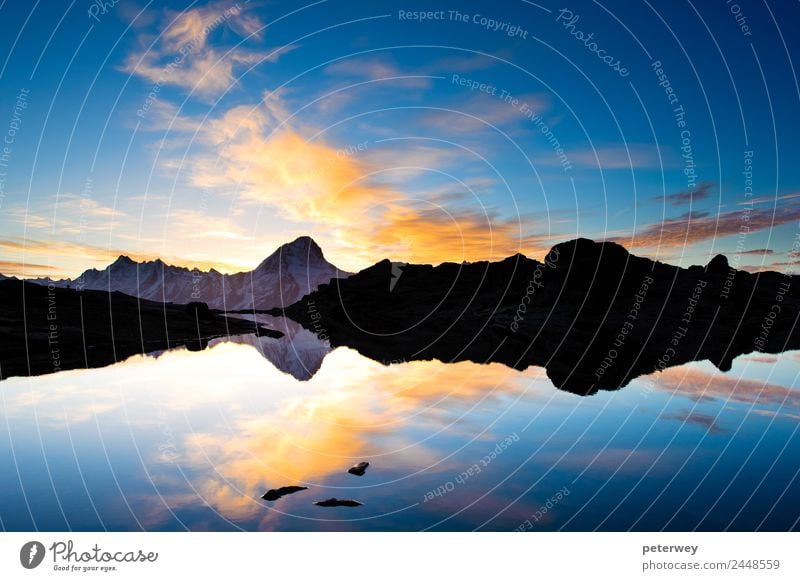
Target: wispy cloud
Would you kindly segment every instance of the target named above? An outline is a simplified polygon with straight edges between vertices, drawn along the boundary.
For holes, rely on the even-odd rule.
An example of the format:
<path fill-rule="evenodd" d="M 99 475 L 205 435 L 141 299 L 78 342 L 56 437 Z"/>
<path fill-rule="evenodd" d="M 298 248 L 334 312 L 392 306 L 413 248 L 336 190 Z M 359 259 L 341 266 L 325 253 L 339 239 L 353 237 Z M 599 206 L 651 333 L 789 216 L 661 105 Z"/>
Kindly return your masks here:
<path fill-rule="evenodd" d="M 794 193 L 786 194 L 778 196 L 765 196 L 752 198 L 746 201 L 738 203 L 738 205 L 765 204 L 768 203 L 773 203 L 773 204 L 792 199 L 800 198 L 800 192 L 796 192 Z"/>
<path fill-rule="evenodd" d="M 329 75 L 339 78 L 343 77 L 348 78 L 373 80 L 390 82 L 394 87 L 398 84 L 408 88 L 428 88 L 433 84 L 427 73 L 401 70 L 389 57 L 377 56 L 366 57 L 360 56 L 359 57 L 347 58 L 333 63 L 325 68 L 325 72 Z"/>
<path fill-rule="evenodd" d="M 127 219 L 127 215 L 120 210 L 104 204 L 94 198 L 70 193 L 64 193 L 58 196 L 51 196 L 40 199 L 35 207 L 29 208 L 21 204 L 10 206 L 6 211 L 6 215 L 17 224 L 24 225 L 28 230 L 49 231 L 54 234 L 66 235 L 83 234 L 89 232 L 109 231 L 115 221 Z"/>
<path fill-rule="evenodd" d="M 435 110 L 420 117 L 420 125 L 451 133 L 468 134 L 483 130 L 491 130 L 491 126 L 506 126 L 512 124 L 515 128 L 526 127 L 525 122 L 529 123 L 526 115 L 534 114 L 541 115 L 550 109 L 550 100 L 545 94 L 528 94 L 516 96 L 525 108 L 521 105 L 514 106 L 499 98 L 483 93 L 478 93 L 451 104 L 443 110 Z M 530 112 L 523 114 L 523 110 Z"/>
<path fill-rule="evenodd" d="M 245 48 L 242 43 L 226 49 L 214 47 L 210 39 L 224 27 L 249 41 L 260 42 L 263 38 L 264 25 L 259 17 L 249 12 L 252 7 L 223 1 L 211 3 L 179 12 L 166 10 L 159 20 L 161 28 L 158 35 L 142 34 L 138 40 L 139 48 L 126 57 L 122 66 L 123 71 L 140 77 L 157 86 L 172 85 L 185 89 L 203 97 L 213 97 L 225 91 L 235 83 L 239 69 L 265 62 L 277 62 L 282 55 L 295 47 L 289 46 L 255 50 Z"/>
<path fill-rule="evenodd" d="M 775 250 L 764 248 L 759 249 L 755 249 L 743 251 L 740 251 L 739 254 L 746 255 L 771 255 L 775 254 Z"/>
<path fill-rule="evenodd" d="M 796 390 L 768 382 L 742 378 L 717 372 L 709 373 L 695 368 L 676 367 L 648 376 L 654 381 L 657 388 L 675 395 L 683 395 L 695 400 L 719 400 L 771 407 L 777 406 L 777 412 L 781 414 L 788 413 L 796 414 L 800 408 L 800 393 Z"/>
<path fill-rule="evenodd" d="M 310 232 L 321 231 L 342 250 L 330 253 L 334 262 L 346 269 L 357 270 L 371 264 L 381 247 L 404 248 L 404 255 L 397 260 L 436 262 L 501 258 L 521 250 L 539 251 L 538 240 L 522 236 L 519 220 L 497 215 L 493 208 L 483 208 L 476 202 L 466 208 L 463 198 L 446 205 L 435 201 L 408 203 L 414 198 L 395 186 L 398 174 L 441 170 L 458 155 L 455 150 L 425 144 L 365 143 L 360 149 L 349 146 L 337 146 L 323 139 L 305 137 L 317 133 L 313 128 L 289 122 L 290 112 L 281 95 L 268 92 L 263 102 L 255 106 L 238 106 L 197 125 L 196 147 L 186 160 L 174 162 L 176 168 L 188 174 L 191 185 L 235 192 L 239 203 L 266 206 L 281 219 L 298 224 L 306 224 Z M 180 124 L 187 127 L 196 126 L 192 120 L 181 120 Z"/>
<path fill-rule="evenodd" d="M 58 239 L 41 238 L 37 239 L 12 238 L 0 239 L 0 250 L 7 259 L 9 267 L 16 265 L 16 268 L 2 273 L 26 277 L 49 276 L 73 276 L 90 267 L 104 267 L 121 254 L 125 254 L 137 259 L 150 259 L 155 257 L 141 255 L 117 248 L 101 247 L 95 245 Z"/>
<path fill-rule="evenodd" d="M 122 254 L 138 261 L 147 261 L 161 258 L 168 264 L 204 270 L 215 268 L 223 272 L 236 272 L 253 265 L 232 262 L 217 254 L 207 254 L 195 249 L 200 233 L 195 225 L 198 238 L 187 237 L 178 244 L 171 243 L 169 252 L 162 252 L 167 245 L 164 239 L 155 239 L 146 244 L 148 250 L 136 251 L 123 245 L 106 246 L 46 237 L 36 238 L 13 238 L 0 239 L 0 252 L 5 257 L 0 270 L 1 274 L 30 278 L 44 276 L 73 278 L 88 268 L 104 268 Z M 210 230 L 212 239 L 217 246 L 220 240 L 233 239 L 251 244 L 248 237 L 224 230 L 224 225 L 216 224 L 216 230 Z M 136 246 L 143 246 L 142 241 L 137 237 L 128 237 Z M 117 242 L 124 241 L 126 237 L 117 235 Z"/>
<path fill-rule="evenodd" d="M 653 200 L 660 201 L 665 201 L 673 205 L 682 205 L 688 203 L 694 202 L 708 198 L 711 194 L 711 189 L 716 185 L 712 182 L 708 181 L 702 181 L 694 188 L 687 189 L 667 195 L 656 196 Z"/>
<path fill-rule="evenodd" d="M 725 212 L 712 216 L 705 212 L 686 213 L 676 218 L 665 219 L 664 221 L 646 226 L 628 237 L 613 237 L 608 239 L 623 244 L 627 247 L 648 248 L 669 248 L 680 247 L 702 241 L 721 238 L 739 234 L 745 225 L 750 234 L 800 220 L 800 206 L 785 206 L 778 213 L 772 208 L 755 208 L 748 210 L 745 218 L 742 210 Z"/>
<path fill-rule="evenodd" d="M 26 263 L 6 260 L 0 260 L 0 273 L 6 276 L 29 276 L 31 272 L 35 272 L 34 276 L 39 276 L 45 273 L 58 270 L 54 266 L 45 264 Z"/>
<path fill-rule="evenodd" d="M 715 417 L 708 414 L 687 410 L 680 411 L 661 415 L 662 419 L 671 419 L 698 426 L 713 434 L 723 434 L 728 432 L 719 426 Z"/>
<path fill-rule="evenodd" d="M 482 54 L 463 55 L 447 56 L 433 61 L 428 65 L 420 69 L 426 73 L 435 74 L 460 73 L 465 72 L 472 73 L 490 68 L 500 63 L 498 59 Z M 513 57 L 509 52 L 501 50 L 495 55 L 501 58 L 507 59 Z"/>
<path fill-rule="evenodd" d="M 624 145 L 616 145 L 602 146 L 591 149 L 569 150 L 569 156 L 574 165 L 606 170 L 643 168 L 648 169 L 660 168 L 669 165 L 671 158 L 656 145 L 652 144 L 628 143 Z"/>

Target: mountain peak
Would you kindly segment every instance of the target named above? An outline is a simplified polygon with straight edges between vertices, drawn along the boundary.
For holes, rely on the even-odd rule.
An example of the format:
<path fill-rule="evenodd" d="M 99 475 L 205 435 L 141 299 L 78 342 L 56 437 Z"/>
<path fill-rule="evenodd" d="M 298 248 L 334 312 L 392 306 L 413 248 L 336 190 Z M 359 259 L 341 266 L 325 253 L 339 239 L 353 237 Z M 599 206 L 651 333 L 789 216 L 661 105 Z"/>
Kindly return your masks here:
<path fill-rule="evenodd" d="M 727 259 L 724 255 L 719 254 L 712 258 L 706 267 L 707 272 L 721 274 L 726 273 L 729 269 L 729 263 Z"/>
<path fill-rule="evenodd" d="M 288 248 L 295 249 L 322 257 L 322 250 L 315 240 L 309 236 L 300 236 L 294 240 L 281 246 L 281 249 Z"/>
<path fill-rule="evenodd" d="M 304 263 L 316 263 L 325 262 L 323 253 L 319 245 L 309 236 L 301 236 L 290 242 L 282 245 L 266 259 L 260 264 L 258 268 L 266 267 L 278 260 Z"/>
<path fill-rule="evenodd" d="M 120 265 L 131 265 L 136 263 L 131 258 L 126 255 L 120 255 L 112 264 L 111 266 Z"/>
<path fill-rule="evenodd" d="M 212 308 L 238 310 L 254 308 L 267 309 L 293 303 L 322 284 L 327 284 L 332 279 L 350 275 L 326 261 L 318 244 L 310 236 L 302 236 L 281 246 L 253 270 L 225 275 L 214 269 L 205 272 L 187 267 L 170 265 L 161 258 L 156 258 L 139 261 L 123 254 L 102 270 L 94 268 L 85 271 L 76 279 L 55 282 L 67 285 L 76 280 L 87 290 L 110 290 L 149 300 L 166 301 L 174 303 L 188 303 L 200 299 Z M 37 279 L 31 282 L 50 284 L 49 280 Z"/>

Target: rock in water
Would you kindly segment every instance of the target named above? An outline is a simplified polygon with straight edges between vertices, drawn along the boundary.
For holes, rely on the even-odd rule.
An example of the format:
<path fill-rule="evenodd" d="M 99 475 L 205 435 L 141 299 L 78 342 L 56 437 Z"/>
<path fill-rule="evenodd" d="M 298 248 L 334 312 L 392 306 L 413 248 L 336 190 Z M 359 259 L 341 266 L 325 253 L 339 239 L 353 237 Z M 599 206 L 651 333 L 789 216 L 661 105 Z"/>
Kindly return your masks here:
<path fill-rule="evenodd" d="M 354 500 L 346 499 L 342 499 L 330 498 L 325 500 L 315 502 L 314 504 L 318 506 L 325 507 L 336 507 L 340 506 L 353 507 L 362 506 L 362 503 Z"/>
<path fill-rule="evenodd" d="M 363 476 L 366 470 L 369 465 L 369 462 L 361 462 L 348 469 L 348 473 L 358 476 Z"/>
<path fill-rule="evenodd" d="M 287 486 L 276 489 L 271 489 L 265 493 L 261 498 L 268 501 L 274 501 L 286 495 L 292 494 L 303 490 L 307 490 L 307 487 L 299 486 Z"/>

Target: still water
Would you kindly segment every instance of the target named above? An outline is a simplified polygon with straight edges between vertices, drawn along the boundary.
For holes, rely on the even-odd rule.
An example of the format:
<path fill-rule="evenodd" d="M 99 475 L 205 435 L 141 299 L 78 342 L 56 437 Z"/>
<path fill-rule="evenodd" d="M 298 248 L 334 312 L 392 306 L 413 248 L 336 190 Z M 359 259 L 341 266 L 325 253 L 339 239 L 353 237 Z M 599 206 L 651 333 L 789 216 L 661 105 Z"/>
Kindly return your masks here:
<path fill-rule="evenodd" d="M 372 361 L 347 348 L 334 349 L 290 321 L 261 317 L 265 322 L 288 333 L 281 340 L 245 336 L 213 342 L 205 351 L 174 350 L 132 358 L 107 368 L 69 371 L 32 378 L 11 378 L 0 383 L 0 526 L 4 530 L 500 530 L 797 530 L 800 516 L 800 427 L 799 353 L 741 356 L 725 374 L 702 361 L 636 379 L 623 389 L 584 398 L 555 389 L 539 367 L 519 372 L 498 364 Z M 309 488 L 272 502 L 260 499 L 267 490 L 292 484 Z M 332 497 L 358 500 L 363 506 L 323 508 L 312 503 Z M 363 477 L 347 474 L 347 468 L 363 460 L 371 463 Z"/>

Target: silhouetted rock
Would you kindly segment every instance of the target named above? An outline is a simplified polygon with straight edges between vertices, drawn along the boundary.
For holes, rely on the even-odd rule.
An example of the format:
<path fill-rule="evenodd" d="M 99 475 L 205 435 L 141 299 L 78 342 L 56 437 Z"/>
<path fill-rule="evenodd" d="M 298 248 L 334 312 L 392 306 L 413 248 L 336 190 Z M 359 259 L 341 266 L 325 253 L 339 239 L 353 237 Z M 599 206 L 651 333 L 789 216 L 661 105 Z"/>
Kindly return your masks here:
<path fill-rule="evenodd" d="M 369 466 L 369 462 L 361 462 L 348 469 L 348 473 L 358 476 L 363 476 L 366 470 Z"/>
<path fill-rule="evenodd" d="M 89 290 L 81 291 L 8 279 L 0 283 L 0 379 L 18 375 L 39 375 L 68 369 L 102 367 L 125 359 L 133 355 L 153 352 L 180 346 L 193 350 L 204 349 L 212 338 L 256 332 L 263 336 L 281 337 L 282 333 L 268 329 L 254 322 L 236 318 L 229 318 L 210 312 L 201 317 L 195 317 L 198 308 L 139 299 L 117 292 Z"/>
<path fill-rule="evenodd" d="M 727 273 L 730 268 L 729 263 L 727 259 L 724 255 L 716 255 L 708 264 L 706 268 L 707 272 L 719 275 Z"/>
<path fill-rule="evenodd" d="M 274 501 L 284 496 L 298 492 L 303 490 L 307 490 L 307 487 L 299 486 L 286 486 L 275 489 L 271 489 L 265 493 L 261 498 L 268 501 Z"/>
<path fill-rule="evenodd" d="M 188 313 L 192 316 L 194 316 L 199 320 L 212 320 L 214 316 L 210 310 L 207 304 L 203 302 L 195 302 L 187 303 L 185 308 L 187 313 Z"/>
<path fill-rule="evenodd" d="M 342 499 L 331 498 L 313 503 L 317 506 L 326 507 L 337 507 L 341 506 L 352 507 L 362 506 L 362 503 L 354 500 L 346 499 Z"/>
<path fill-rule="evenodd" d="M 541 263 L 518 254 L 497 262 L 430 265 L 405 265 L 397 285 L 390 260 L 382 261 L 350 277 L 325 284 L 282 312 L 316 333 L 323 333 L 333 347 L 346 345 L 375 360 L 385 362 L 438 359 L 447 362 L 468 360 L 480 363 L 500 362 L 519 370 L 535 365 L 544 367 L 556 387 L 584 396 L 602 389 L 617 389 L 638 376 L 695 360 L 708 360 L 726 371 L 736 356 L 756 351 L 775 353 L 800 346 L 800 278 L 773 272 L 751 273 L 731 269 L 724 256 L 717 256 L 705 267 L 682 268 L 631 255 L 619 244 L 579 239 L 555 245 Z"/>

